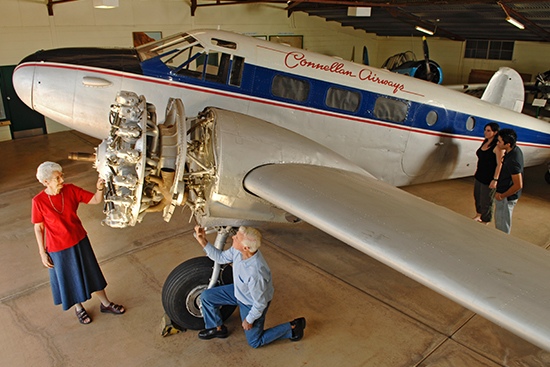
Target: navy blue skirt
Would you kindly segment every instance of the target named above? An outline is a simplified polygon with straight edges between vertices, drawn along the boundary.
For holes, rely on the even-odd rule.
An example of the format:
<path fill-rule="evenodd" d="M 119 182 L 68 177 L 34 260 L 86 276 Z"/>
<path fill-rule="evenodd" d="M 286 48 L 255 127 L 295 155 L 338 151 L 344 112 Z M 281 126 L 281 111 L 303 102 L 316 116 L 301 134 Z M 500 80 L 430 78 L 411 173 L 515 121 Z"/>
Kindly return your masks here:
<path fill-rule="evenodd" d="M 92 248 L 87 236 L 76 245 L 62 251 L 49 253 L 54 265 L 54 269 L 49 269 L 50 281 L 54 303 L 56 305 L 63 304 L 63 310 L 67 310 L 77 303 L 81 303 L 90 299 L 93 292 L 103 290 L 107 285 Z"/>

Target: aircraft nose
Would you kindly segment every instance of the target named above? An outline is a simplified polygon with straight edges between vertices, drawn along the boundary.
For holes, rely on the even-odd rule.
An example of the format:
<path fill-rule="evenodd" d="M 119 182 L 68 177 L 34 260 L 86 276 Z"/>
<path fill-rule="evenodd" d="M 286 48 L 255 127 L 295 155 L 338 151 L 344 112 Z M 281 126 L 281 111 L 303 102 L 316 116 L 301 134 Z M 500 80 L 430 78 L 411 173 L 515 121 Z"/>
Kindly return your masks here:
<path fill-rule="evenodd" d="M 18 96 L 25 104 L 31 108 L 33 108 L 32 94 L 33 90 L 33 82 L 35 69 L 34 66 L 27 64 L 21 64 L 17 66 L 13 74 L 12 80 L 14 88 Z"/>

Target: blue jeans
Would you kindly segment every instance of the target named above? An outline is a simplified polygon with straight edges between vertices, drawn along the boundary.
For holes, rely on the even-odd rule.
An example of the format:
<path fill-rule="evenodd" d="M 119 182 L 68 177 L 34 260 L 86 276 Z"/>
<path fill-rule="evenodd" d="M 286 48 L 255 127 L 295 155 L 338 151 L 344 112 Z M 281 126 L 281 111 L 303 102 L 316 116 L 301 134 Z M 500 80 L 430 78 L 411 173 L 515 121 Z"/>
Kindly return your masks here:
<path fill-rule="evenodd" d="M 239 302 L 235 297 L 233 284 L 215 287 L 205 290 L 201 295 L 202 312 L 207 330 L 224 324 L 220 313 L 220 307 L 224 305 L 238 305 L 241 317 L 241 321 L 245 319 L 252 307 Z M 264 323 L 269 304 L 260 317 L 254 322 L 251 330 L 245 330 L 245 334 L 249 345 L 255 348 L 268 344 L 276 340 L 283 339 L 288 339 L 292 337 L 292 330 L 289 322 L 264 330 Z"/>
<path fill-rule="evenodd" d="M 518 199 L 513 200 L 509 200 L 505 198 L 501 200 L 495 200 L 495 227 L 500 230 L 508 234 L 510 234 L 512 222 L 512 213 Z"/>

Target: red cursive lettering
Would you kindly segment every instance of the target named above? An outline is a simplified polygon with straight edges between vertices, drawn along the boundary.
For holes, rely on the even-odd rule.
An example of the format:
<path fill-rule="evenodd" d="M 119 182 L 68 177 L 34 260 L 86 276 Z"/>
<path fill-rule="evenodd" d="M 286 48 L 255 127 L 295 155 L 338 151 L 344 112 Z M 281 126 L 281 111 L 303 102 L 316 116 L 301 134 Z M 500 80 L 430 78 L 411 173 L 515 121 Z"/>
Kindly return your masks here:
<path fill-rule="evenodd" d="M 354 74 L 351 70 L 346 69 L 345 63 L 340 61 L 336 61 L 331 64 L 326 64 L 318 63 L 307 60 L 305 53 L 294 51 L 286 54 L 284 61 L 286 67 L 290 69 L 294 69 L 299 67 L 304 68 L 308 68 L 350 77 L 354 78 L 358 78 L 362 81 L 366 81 L 393 88 L 393 94 L 405 90 L 405 86 L 390 79 L 385 79 L 380 77 L 370 69 L 366 68 L 360 70 L 358 75 Z"/>
<path fill-rule="evenodd" d="M 369 69 L 362 69 L 359 73 L 359 79 L 362 80 L 366 80 L 375 83 L 388 86 L 393 88 L 393 92 L 394 94 L 400 91 L 404 91 L 404 85 L 399 83 L 396 83 L 392 81 L 387 79 L 383 79 L 379 77 Z"/>
<path fill-rule="evenodd" d="M 357 77 L 350 71 L 345 69 L 343 62 L 338 62 L 336 61 L 329 65 L 308 61 L 303 53 L 297 52 L 291 52 L 286 54 L 285 60 L 285 64 L 288 68 L 293 69 L 299 67 L 309 68 L 351 77 Z"/>

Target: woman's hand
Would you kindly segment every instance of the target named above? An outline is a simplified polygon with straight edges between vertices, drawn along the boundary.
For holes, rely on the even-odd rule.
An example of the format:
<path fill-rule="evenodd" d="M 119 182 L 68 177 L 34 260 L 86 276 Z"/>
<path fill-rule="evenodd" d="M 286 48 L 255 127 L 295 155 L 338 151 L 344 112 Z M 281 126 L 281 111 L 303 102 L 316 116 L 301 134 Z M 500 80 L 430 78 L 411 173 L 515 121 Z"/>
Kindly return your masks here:
<path fill-rule="evenodd" d="M 97 191 L 103 191 L 105 186 L 105 180 L 99 177 L 97 183 L 96 182 L 96 187 Z"/>
<path fill-rule="evenodd" d="M 44 252 L 40 254 L 42 262 L 46 268 L 50 268 L 50 269 L 54 267 L 52 260 L 48 253 Z"/>
<path fill-rule="evenodd" d="M 89 204 L 98 204 L 102 202 L 103 201 L 105 184 L 105 180 L 101 178 L 98 178 L 96 185 L 97 190 L 93 197 L 92 197 L 88 203 Z"/>

